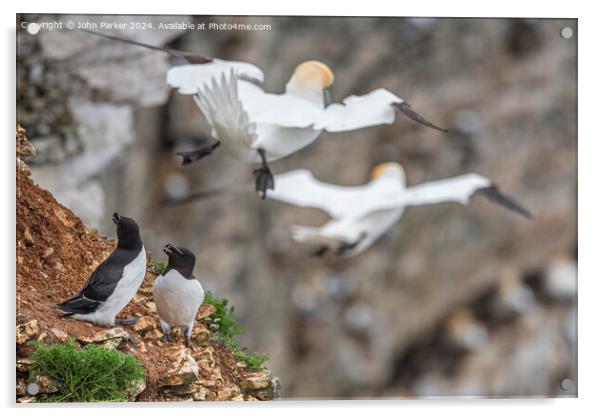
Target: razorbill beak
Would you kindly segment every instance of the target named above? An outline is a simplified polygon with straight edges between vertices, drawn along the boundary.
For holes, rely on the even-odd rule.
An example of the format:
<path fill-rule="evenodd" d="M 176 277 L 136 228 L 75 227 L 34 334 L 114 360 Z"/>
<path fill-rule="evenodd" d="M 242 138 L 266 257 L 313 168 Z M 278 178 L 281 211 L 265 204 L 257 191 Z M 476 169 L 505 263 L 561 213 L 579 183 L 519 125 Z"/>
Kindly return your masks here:
<path fill-rule="evenodd" d="M 117 229 L 118 243 L 116 249 L 94 270 L 81 290 L 69 299 L 57 305 L 67 316 L 105 326 L 112 326 L 116 324 L 131 324 L 136 322 L 138 318 L 116 319 L 117 314 L 127 305 L 142 284 L 146 271 L 146 254 L 140 234 L 138 225 L 133 219 L 114 213 L 112 219 Z"/>
<path fill-rule="evenodd" d="M 189 249 L 171 244 L 166 244 L 163 249 L 164 253 L 168 256 L 168 264 L 164 273 L 156 278 L 153 289 L 154 299 L 164 335 L 163 340 L 171 341 L 170 332 L 173 327 L 180 327 L 184 329 L 185 346 L 190 347 L 190 339 L 198 310 L 204 300 L 204 291 L 200 282 L 195 278 L 193 271 L 195 264 L 195 256 Z"/>

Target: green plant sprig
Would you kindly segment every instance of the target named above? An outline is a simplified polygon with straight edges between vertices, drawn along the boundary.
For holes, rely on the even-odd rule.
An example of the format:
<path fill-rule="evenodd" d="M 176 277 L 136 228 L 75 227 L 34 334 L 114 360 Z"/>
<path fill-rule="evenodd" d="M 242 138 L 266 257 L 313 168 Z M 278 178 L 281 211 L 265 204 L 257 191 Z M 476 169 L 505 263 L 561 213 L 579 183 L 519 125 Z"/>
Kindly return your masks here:
<path fill-rule="evenodd" d="M 244 329 L 240 323 L 234 319 L 234 307 L 229 305 L 229 301 L 224 298 L 215 298 L 212 293 L 208 291 L 205 296 L 205 303 L 213 305 L 216 311 L 207 318 L 212 340 L 220 343 L 232 351 L 235 358 L 246 363 L 250 368 L 255 369 L 263 368 L 264 364 L 269 358 L 269 354 L 256 354 L 248 353 L 246 348 L 240 347 L 235 338 L 244 333 Z"/>
<path fill-rule="evenodd" d="M 92 402 L 105 401 L 110 402 L 127 400 L 127 389 L 131 388 L 137 382 L 145 379 L 145 373 L 142 363 L 133 356 L 116 350 L 110 350 L 91 344 L 78 351 L 73 341 L 66 344 L 55 344 L 46 346 L 40 342 L 35 343 L 36 351 L 32 354 L 33 370 L 34 374 L 45 375 L 58 382 L 59 390 L 55 393 L 42 396 L 41 401 L 52 402 Z"/>

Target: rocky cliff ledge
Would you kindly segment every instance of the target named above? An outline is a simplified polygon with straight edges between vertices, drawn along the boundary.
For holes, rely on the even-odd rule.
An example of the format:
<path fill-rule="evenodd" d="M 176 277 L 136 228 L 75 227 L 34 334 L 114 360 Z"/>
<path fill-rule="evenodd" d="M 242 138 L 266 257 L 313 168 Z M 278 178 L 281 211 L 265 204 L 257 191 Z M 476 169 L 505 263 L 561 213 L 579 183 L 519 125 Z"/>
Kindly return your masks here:
<path fill-rule="evenodd" d="M 93 270 L 113 249 L 116 240 L 101 236 L 93 229 L 87 228 L 83 222 L 68 209 L 57 202 L 51 193 L 39 187 L 30 179 L 28 166 L 20 159 L 36 152 L 27 140 L 22 129 L 17 126 L 17 218 L 16 241 L 17 263 L 16 390 L 17 402 L 33 402 L 37 400 L 36 395 L 53 393 L 61 387 L 54 381 L 32 373 L 31 354 L 35 351 L 34 340 L 46 344 L 65 343 L 72 339 L 77 348 L 90 344 L 96 344 L 134 355 L 143 363 L 147 378 L 128 394 L 131 400 L 139 401 L 270 400 L 278 397 L 279 381 L 265 368 L 255 370 L 235 358 L 232 351 L 212 339 L 206 320 L 215 312 L 211 305 L 203 305 L 198 314 L 191 348 L 184 348 L 180 338 L 167 344 L 160 340 L 161 334 L 152 293 L 152 285 L 155 275 L 150 264 L 142 287 L 122 313 L 122 316 L 136 316 L 141 319 L 132 327 L 102 328 L 91 324 L 62 317 L 54 305 L 65 299 L 80 288 Z M 135 345 L 129 340 L 135 338 Z"/>

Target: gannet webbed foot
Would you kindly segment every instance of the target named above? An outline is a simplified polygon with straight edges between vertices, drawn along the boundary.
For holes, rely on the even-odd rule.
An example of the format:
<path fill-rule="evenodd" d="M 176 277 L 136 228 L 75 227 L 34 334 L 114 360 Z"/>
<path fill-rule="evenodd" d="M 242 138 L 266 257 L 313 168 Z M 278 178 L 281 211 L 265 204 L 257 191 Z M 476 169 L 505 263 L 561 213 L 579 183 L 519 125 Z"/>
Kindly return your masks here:
<path fill-rule="evenodd" d="M 262 199 L 265 199 L 267 191 L 267 189 L 274 189 L 274 180 L 273 175 L 270 170 L 268 166 L 264 166 L 253 171 L 255 178 L 255 182 L 256 192 L 260 192 Z"/>
<path fill-rule="evenodd" d="M 352 242 L 345 242 L 340 245 L 337 251 L 338 256 L 339 255 L 344 255 L 353 250 L 367 237 L 367 233 L 361 233 L 358 239 Z"/>
<path fill-rule="evenodd" d="M 331 249 L 327 246 L 322 246 L 311 252 L 309 256 L 312 257 L 317 257 L 319 258 L 325 256 L 330 250 Z"/>
<path fill-rule="evenodd" d="M 262 166 L 259 168 L 254 170 L 253 173 L 255 176 L 255 186 L 256 192 L 261 192 L 262 199 L 265 199 L 266 195 L 268 189 L 275 189 L 274 177 L 267 163 L 265 152 L 262 148 L 257 150 L 261 158 L 262 162 Z"/>
<path fill-rule="evenodd" d="M 220 145 L 221 141 L 215 141 L 204 144 L 198 148 L 193 150 L 176 152 L 175 155 L 182 157 L 181 165 L 187 165 L 199 160 L 206 156 L 211 155 L 216 148 Z"/>

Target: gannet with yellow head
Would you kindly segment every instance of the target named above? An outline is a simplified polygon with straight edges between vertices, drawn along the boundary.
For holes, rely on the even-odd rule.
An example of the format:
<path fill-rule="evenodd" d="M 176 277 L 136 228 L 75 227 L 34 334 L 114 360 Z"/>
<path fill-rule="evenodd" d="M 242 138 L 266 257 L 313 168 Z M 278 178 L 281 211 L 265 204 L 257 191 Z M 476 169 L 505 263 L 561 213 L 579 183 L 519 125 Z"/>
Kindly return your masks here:
<path fill-rule="evenodd" d="M 192 95 L 211 127 L 212 139 L 195 150 L 175 153 L 182 157 L 182 164 L 188 164 L 211 154 L 222 143 L 233 153 L 250 163 L 261 163 L 261 167 L 255 170 L 256 187 L 265 199 L 266 189 L 274 189 L 274 179 L 267 163 L 287 156 L 312 143 L 322 131 L 341 132 L 395 122 L 396 110 L 420 124 L 439 130 L 446 131 L 417 114 L 406 101 L 386 89 L 380 88 L 359 96 L 352 95 L 337 103 L 330 103 L 328 89 L 334 82 L 334 72 L 324 63 L 314 60 L 303 62 L 296 67 L 283 94 L 268 94 L 258 85 L 264 81 L 264 74 L 260 68 L 251 63 L 223 60 L 175 49 L 155 46 L 132 40 L 94 32 L 89 33 L 109 39 L 164 52 L 177 59 L 184 60 L 189 64 L 172 67 L 167 73 L 167 83 L 184 95 Z"/>
<path fill-rule="evenodd" d="M 218 142 L 224 143 L 226 148 L 247 162 L 261 163 L 261 167 L 255 170 L 256 188 L 265 197 L 266 189 L 274 189 L 274 180 L 267 163 L 288 156 L 307 146 L 317 139 L 322 131 L 340 132 L 395 122 L 395 109 L 423 124 L 441 130 L 413 112 L 404 100 L 389 91 L 381 88 L 360 96 L 349 96 L 340 103 L 330 103 L 329 90 L 335 79 L 333 72 L 324 62 L 312 60 L 298 64 L 287 83 L 283 94 L 269 94 L 255 83 L 249 81 L 246 75 L 241 76 L 234 67 L 220 73 L 219 77 L 199 77 L 198 73 L 192 75 L 200 65 L 206 73 L 206 66 L 212 64 L 178 66 L 168 71 L 168 84 L 185 94 L 194 94 L 194 99 L 212 128 L 212 135 L 216 142 L 197 150 L 179 154 L 184 158 L 183 163 L 189 163 L 211 153 Z"/>
<path fill-rule="evenodd" d="M 371 169 L 370 175 L 370 179 L 373 181 L 384 176 L 385 175 L 394 178 L 398 180 L 402 186 L 405 186 L 405 172 L 401 164 L 396 162 L 387 162 L 378 164 Z"/>
<path fill-rule="evenodd" d="M 454 202 L 468 204 L 472 195 L 481 194 L 500 205 L 530 219 L 530 213 L 509 197 L 502 194 L 488 178 L 472 173 L 445 179 L 433 181 L 406 188 L 406 177 L 403 167 L 398 162 L 388 162 L 376 166 L 372 169 L 369 182 L 360 186 L 339 186 L 318 181 L 310 171 L 301 169 L 275 175 L 275 189 L 267 192 L 268 198 L 301 207 L 316 208 L 322 210 L 331 216 L 331 220 L 320 227 L 293 226 L 291 230 L 292 238 L 298 242 L 313 245 L 318 248 L 316 254 L 322 254 L 331 251 L 339 255 L 353 256 L 365 251 L 400 220 L 406 207 L 411 206 Z"/>
<path fill-rule="evenodd" d="M 303 98 L 313 102 L 316 102 L 323 107 L 326 103 L 325 93 L 334 81 L 334 76 L 330 68 L 324 63 L 317 61 L 306 61 L 297 66 L 285 88 L 286 93 L 292 95 Z"/>

